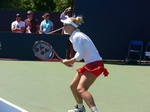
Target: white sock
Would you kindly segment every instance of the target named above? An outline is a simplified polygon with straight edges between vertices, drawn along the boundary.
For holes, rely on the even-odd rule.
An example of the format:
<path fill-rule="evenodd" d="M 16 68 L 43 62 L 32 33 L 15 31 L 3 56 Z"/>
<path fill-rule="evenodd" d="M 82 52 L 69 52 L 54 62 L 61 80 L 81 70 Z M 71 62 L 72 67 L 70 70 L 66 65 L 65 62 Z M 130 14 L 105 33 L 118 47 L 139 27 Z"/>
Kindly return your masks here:
<path fill-rule="evenodd" d="M 81 108 L 85 105 L 81 104 L 77 104 L 78 106 L 78 108 Z"/>
<path fill-rule="evenodd" d="M 90 108 L 92 112 L 98 112 L 97 108 L 98 107 L 94 106 Z"/>

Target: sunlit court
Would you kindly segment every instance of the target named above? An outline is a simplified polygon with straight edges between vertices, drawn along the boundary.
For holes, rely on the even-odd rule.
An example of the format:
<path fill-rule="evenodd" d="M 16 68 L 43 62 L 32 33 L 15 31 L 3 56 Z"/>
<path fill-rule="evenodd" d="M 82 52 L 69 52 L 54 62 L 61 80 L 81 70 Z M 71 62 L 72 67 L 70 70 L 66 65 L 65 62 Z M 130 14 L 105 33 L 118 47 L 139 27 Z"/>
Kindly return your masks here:
<path fill-rule="evenodd" d="M 74 100 L 70 90 L 69 85 L 76 72 L 76 69 L 84 64 L 83 62 L 74 63 L 74 67 L 65 67 L 61 62 L 56 62 L 30 61 L 0 61 L 0 97 L 30 112 L 58 112 L 62 111 L 64 112 L 74 105 Z M 110 73 L 108 77 L 104 77 L 103 74 L 99 76 L 93 85 L 89 90 L 93 95 L 99 109 L 104 112 L 150 112 L 149 106 L 150 102 L 149 96 L 150 90 L 149 91 L 150 80 L 149 82 L 150 76 L 150 71 L 149 66 L 143 65 L 136 65 L 114 64 L 105 64 L 105 66 L 109 71 Z M 90 111 L 86 105 L 87 112 L 91 112 Z"/>
<path fill-rule="evenodd" d="M 150 1 L 130 0 L 118 1 L 120 0 L 55 0 L 0 0 L 0 13 L 1 19 L 0 24 L 0 112 L 150 112 L 150 23 Z"/>

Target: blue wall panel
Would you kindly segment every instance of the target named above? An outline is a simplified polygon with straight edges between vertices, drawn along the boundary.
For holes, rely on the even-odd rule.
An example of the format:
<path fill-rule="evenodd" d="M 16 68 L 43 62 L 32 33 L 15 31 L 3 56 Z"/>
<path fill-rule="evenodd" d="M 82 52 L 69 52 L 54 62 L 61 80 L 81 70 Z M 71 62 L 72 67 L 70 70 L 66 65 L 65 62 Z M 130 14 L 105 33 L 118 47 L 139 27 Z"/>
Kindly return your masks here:
<path fill-rule="evenodd" d="M 142 0 L 76 0 L 76 14 L 78 15 L 82 15 L 84 18 L 84 23 L 80 28 L 80 30 L 87 34 L 93 41 L 98 49 L 101 55 L 104 59 L 125 59 L 127 55 L 128 45 L 129 45 L 129 41 L 134 39 L 138 40 L 141 40 L 145 43 L 143 51 L 148 40 L 149 42 L 150 40 L 150 6 L 149 8 L 150 1 L 146 0 L 140 1 Z"/>
<path fill-rule="evenodd" d="M 50 35 L 38 34 L 27 34 L 9 33 L 0 33 L 0 58 L 11 58 L 23 60 L 40 60 L 34 56 L 32 49 L 34 43 L 38 40 L 42 40 L 46 41 L 51 44 L 60 57 L 65 58 L 66 58 L 66 45 L 68 37 L 67 35 L 58 35 L 54 34 Z"/>

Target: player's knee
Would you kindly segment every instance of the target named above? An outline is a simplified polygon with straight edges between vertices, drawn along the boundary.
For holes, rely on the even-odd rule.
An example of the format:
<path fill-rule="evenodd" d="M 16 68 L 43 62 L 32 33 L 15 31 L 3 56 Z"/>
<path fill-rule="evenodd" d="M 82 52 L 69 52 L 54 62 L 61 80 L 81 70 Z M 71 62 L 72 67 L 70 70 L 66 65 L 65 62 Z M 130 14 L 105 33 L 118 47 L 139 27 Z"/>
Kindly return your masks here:
<path fill-rule="evenodd" d="M 81 94 L 85 92 L 86 91 L 85 88 L 81 87 L 78 87 L 77 90 L 79 94 Z"/>
<path fill-rule="evenodd" d="M 76 90 L 76 86 L 72 83 L 70 85 L 70 89 L 72 90 Z"/>

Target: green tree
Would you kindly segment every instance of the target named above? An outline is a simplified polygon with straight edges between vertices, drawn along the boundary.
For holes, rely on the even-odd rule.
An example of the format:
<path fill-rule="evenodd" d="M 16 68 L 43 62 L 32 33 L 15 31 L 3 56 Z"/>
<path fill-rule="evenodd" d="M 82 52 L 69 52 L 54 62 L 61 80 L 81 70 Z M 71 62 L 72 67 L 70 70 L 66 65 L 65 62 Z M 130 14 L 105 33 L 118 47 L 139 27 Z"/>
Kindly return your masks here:
<path fill-rule="evenodd" d="M 1 0 L 0 3 L 0 9 L 7 9 L 11 10 L 16 9 L 14 10 L 21 9 L 22 8 L 21 3 L 22 5 L 21 0 Z"/>
<path fill-rule="evenodd" d="M 41 11 L 46 11 L 57 12 L 61 12 L 66 8 L 71 6 L 72 2 L 72 0 L 0 0 L 0 9 L 18 10 L 26 10 Z"/>
<path fill-rule="evenodd" d="M 53 12 L 54 11 L 56 6 L 54 2 L 52 1 L 54 0 L 34 0 L 35 10 L 42 11 L 49 11 Z"/>
<path fill-rule="evenodd" d="M 65 10 L 63 9 L 67 9 L 66 8 L 71 6 L 72 4 L 72 0 L 53 0 L 56 5 L 55 10 L 53 11 L 57 12 L 61 12 Z"/>

